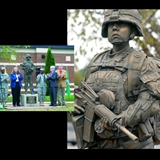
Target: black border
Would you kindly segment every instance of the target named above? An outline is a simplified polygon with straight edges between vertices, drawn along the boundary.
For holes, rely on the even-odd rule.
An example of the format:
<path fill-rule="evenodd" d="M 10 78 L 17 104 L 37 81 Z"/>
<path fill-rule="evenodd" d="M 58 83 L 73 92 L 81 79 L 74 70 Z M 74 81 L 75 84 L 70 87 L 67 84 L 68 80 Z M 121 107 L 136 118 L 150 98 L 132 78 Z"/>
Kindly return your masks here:
<path fill-rule="evenodd" d="M 53 158 L 53 151 L 55 156 L 59 153 L 55 150 L 66 150 L 67 136 L 67 127 L 66 123 L 67 119 L 67 112 L 21 112 L 23 111 L 12 112 L 0 111 L 1 127 L 2 134 L 1 134 L 4 144 L 3 144 L 1 140 L 1 147 L 5 150 L 9 151 L 10 150 L 16 154 L 22 154 L 25 150 L 26 154 L 21 156 L 26 157 L 33 149 L 33 154 L 36 154 L 36 158 L 41 155 L 45 153 L 45 159 L 51 154 Z M 61 9 L 57 7 L 58 11 L 54 9 L 55 6 L 51 6 L 54 8 L 47 7 L 45 10 L 45 4 L 41 10 L 38 5 L 35 8 L 33 12 L 31 11 L 32 5 L 28 2 L 25 3 L 29 3 L 30 7 L 26 10 L 23 6 L 18 6 L 18 8 L 13 7 L 13 11 L 8 8 L 4 13 L 1 18 L 0 31 L 1 29 L 0 38 L 0 45 L 67 45 L 67 9 Z M 59 4 L 56 1 L 56 6 Z M 37 12 L 36 8 L 39 8 Z M 9 10 L 9 14 L 6 14 Z M 10 154 L 9 152 L 6 154 Z"/>

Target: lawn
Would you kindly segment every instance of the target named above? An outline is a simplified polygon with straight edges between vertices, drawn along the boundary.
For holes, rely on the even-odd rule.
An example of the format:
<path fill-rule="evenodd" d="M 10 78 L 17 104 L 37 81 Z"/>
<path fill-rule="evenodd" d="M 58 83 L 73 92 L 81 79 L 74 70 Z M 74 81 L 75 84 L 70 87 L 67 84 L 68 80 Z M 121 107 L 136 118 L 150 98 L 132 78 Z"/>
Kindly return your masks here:
<path fill-rule="evenodd" d="M 4 109 L 0 109 L 0 111 L 73 111 L 74 109 L 74 102 L 72 103 L 66 103 L 66 106 L 57 107 L 49 108 L 33 108 L 35 107 L 28 108 L 24 108 L 22 107 L 18 109 L 14 109 L 8 108 Z"/>
<path fill-rule="evenodd" d="M 34 108 L 34 106 L 30 108 L 25 108 L 21 107 L 17 109 L 8 108 L 2 109 L 0 109 L 0 111 L 73 111 L 74 109 L 74 95 L 70 95 L 69 97 L 67 96 L 65 96 L 66 102 L 66 106 L 57 107 L 47 108 L 43 107 L 45 108 L 40 107 L 42 108 Z M 46 96 L 46 98 L 45 102 L 50 102 L 50 96 Z M 8 102 L 12 102 L 12 98 L 10 95 L 8 98 Z"/>

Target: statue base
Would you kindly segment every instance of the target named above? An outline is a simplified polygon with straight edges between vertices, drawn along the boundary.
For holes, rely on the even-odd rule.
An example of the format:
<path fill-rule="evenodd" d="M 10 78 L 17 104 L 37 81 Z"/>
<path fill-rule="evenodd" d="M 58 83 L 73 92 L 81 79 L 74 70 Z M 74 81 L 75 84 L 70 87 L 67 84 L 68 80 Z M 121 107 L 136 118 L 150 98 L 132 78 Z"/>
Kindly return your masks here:
<path fill-rule="evenodd" d="M 21 94 L 21 106 L 38 106 L 38 94 Z"/>
<path fill-rule="evenodd" d="M 0 109 L 4 109 L 4 104 L 0 104 Z"/>

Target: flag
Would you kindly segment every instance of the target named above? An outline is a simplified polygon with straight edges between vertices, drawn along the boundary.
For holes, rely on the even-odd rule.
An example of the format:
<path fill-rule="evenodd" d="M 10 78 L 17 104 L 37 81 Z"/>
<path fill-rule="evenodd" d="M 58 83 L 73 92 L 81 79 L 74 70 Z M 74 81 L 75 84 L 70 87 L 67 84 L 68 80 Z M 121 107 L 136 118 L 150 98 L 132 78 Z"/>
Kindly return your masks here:
<path fill-rule="evenodd" d="M 68 66 L 66 69 L 66 78 L 67 76 L 66 83 L 66 93 L 69 99 L 70 93 L 70 88 L 69 79 L 69 75 Z"/>

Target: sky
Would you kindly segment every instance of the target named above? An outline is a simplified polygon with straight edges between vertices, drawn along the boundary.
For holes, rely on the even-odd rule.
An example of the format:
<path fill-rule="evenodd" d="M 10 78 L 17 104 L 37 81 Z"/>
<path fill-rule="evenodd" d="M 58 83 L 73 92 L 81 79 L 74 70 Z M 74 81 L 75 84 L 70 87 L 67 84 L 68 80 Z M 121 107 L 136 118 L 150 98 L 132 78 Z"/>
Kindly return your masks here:
<path fill-rule="evenodd" d="M 108 39 L 107 38 L 103 38 L 101 42 L 98 43 L 98 47 L 94 42 L 89 42 L 89 46 L 87 47 L 86 48 L 87 53 L 86 56 L 83 56 L 78 53 L 79 54 L 75 55 L 75 60 L 78 56 L 79 60 L 79 62 L 75 62 L 78 67 L 78 70 L 83 69 L 89 62 L 88 58 L 89 59 L 90 59 L 97 53 L 103 52 L 100 49 L 101 46 L 105 46 L 111 48 L 112 46 L 108 41 Z M 80 46 L 81 46 L 83 41 L 82 40 L 77 38 L 76 34 L 73 32 L 69 32 L 70 30 L 70 24 L 74 21 L 71 19 L 70 18 L 67 22 L 67 29 L 68 33 L 67 40 L 68 45 L 74 45 L 75 52 L 76 51 L 78 51 Z M 79 16 L 78 20 L 77 18 L 77 23 L 73 23 L 75 24 L 76 32 L 80 32 L 81 30 L 81 26 L 78 25 L 79 22 L 85 20 L 83 16 Z M 90 25 L 89 25 L 84 28 L 87 30 L 87 36 L 91 34 L 92 30 L 90 29 Z M 134 48 L 136 47 L 134 40 L 130 41 L 130 46 Z M 97 29 L 97 37 L 101 37 L 101 29 L 100 27 L 98 31 Z M 160 17 L 160 9 L 157 13 L 157 17 Z M 93 47 L 93 52 L 90 51 L 90 48 Z M 102 22 L 103 20 L 103 16 L 101 17 L 96 17 L 98 18 L 102 18 Z"/>

